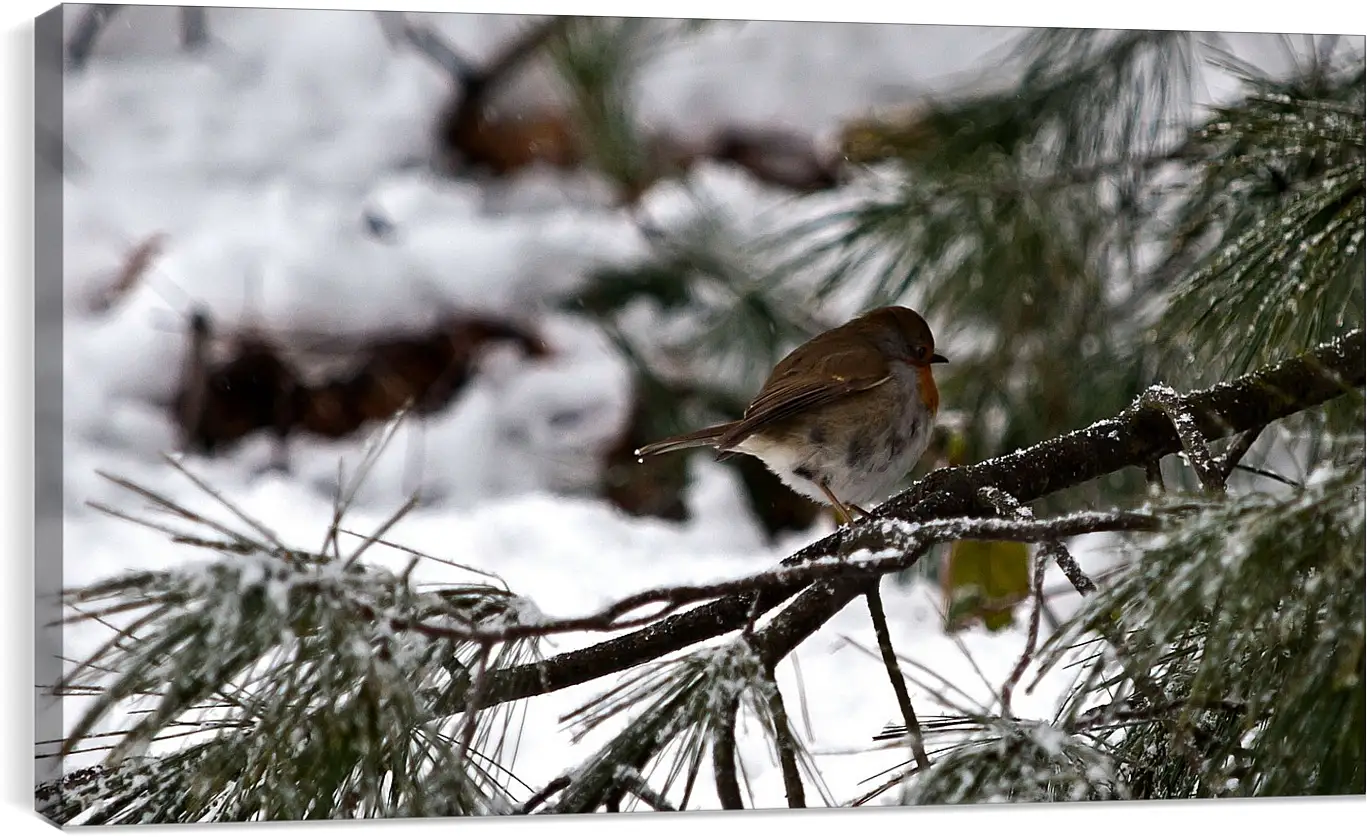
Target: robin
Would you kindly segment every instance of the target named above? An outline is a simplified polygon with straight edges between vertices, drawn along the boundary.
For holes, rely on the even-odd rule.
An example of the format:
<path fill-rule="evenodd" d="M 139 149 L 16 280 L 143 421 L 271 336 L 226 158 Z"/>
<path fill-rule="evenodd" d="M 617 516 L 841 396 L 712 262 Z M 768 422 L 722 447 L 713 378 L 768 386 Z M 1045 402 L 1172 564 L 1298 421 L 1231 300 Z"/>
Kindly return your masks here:
<path fill-rule="evenodd" d="M 853 522 L 853 513 L 868 514 L 860 507 L 886 498 L 917 462 L 929 443 L 940 400 L 931 367 L 948 360 L 936 352 L 932 332 L 922 316 L 909 308 L 894 306 L 873 310 L 807 341 L 781 360 L 740 419 L 652 443 L 635 451 L 639 458 L 695 447 L 712 446 L 721 460 L 740 452 L 760 459 L 794 491 L 832 507 L 840 524 Z"/>

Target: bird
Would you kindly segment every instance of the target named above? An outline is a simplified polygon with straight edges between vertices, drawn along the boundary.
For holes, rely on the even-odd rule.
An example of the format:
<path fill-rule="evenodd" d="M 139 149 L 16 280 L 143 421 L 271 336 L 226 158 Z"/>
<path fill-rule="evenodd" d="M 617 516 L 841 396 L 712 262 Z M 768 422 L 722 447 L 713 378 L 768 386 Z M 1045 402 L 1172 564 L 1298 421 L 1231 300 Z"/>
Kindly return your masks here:
<path fill-rule="evenodd" d="M 639 459 L 697 447 L 713 447 L 721 460 L 741 453 L 759 459 L 793 491 L 832 508 L 839 525 L 853 524 L 855 512 L 867 517 L 864 505 L 885 499 L 915 465 L 930 442 L 940 400 L 932 368 L 949 360 L 936 351 L 933 333 L 923 316 L 906 306 L 888 306 L 869 311 L 844 324 L 817 335 L 790 352 L 779 362 L 740 418 L 654 442 L 635 450 Z"/>

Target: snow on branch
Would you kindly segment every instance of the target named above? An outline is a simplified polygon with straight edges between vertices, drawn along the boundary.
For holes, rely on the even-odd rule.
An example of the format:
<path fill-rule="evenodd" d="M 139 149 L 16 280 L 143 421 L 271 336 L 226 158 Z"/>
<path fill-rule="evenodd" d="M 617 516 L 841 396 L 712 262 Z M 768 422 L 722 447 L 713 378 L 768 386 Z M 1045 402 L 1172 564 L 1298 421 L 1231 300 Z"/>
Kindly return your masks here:
<path fill-rule="evenodd" d="M 1129 467 L 1138 467 L 1182 449 L 1171 420 L 1157 407 L 1137 402 L 1112 419 L 973 466 L 938 470 L 873 512 L 886 534 L 904 534 L 917 522 L 989 515 L 995 511 L 977 493 L 989 485 L 1025 503 Z M 744 626 L 754 607 L 765 612 L 801 594 L 756 636 L 756 643 L 768 659 L 781 659 L 865 589 L 867 576 L 847 572 L 847 578 L 812 583 L 802 576 L 786 577 L 755 593 L 726 596 L 690 611 L 654 622 L 634 632 L 525 666 L 492 673 L 483 704 L 489 706 L 558 690 L 630 668 Z M 1181 397 L 1197 429 L 1209 440 L 1258 428 L 1358 389 L 1364 384 L 1364 331 L 1356 329 L 1307 353 Z M 840 530 L 784 560 L 784 567 L 813 563 L 839 553 L 846 540 L 868 529 Z M 1005 523 L 991 538 L 1004 539 Z"/>

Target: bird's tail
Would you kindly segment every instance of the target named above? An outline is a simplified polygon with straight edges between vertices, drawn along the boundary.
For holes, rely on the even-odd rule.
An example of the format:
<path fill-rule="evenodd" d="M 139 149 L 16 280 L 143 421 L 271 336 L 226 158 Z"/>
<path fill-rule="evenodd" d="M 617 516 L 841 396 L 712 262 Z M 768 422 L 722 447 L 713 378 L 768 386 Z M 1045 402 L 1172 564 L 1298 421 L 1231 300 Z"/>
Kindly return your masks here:
<path fill-rule="evenodd" d="M 705 428 L 689 433 L 671 437 L 644 446 L 634 451 L 637 457 L 642 458 L 695 447 L 715 445 L 730 428 L 733 423 L 728 422 Z"/>

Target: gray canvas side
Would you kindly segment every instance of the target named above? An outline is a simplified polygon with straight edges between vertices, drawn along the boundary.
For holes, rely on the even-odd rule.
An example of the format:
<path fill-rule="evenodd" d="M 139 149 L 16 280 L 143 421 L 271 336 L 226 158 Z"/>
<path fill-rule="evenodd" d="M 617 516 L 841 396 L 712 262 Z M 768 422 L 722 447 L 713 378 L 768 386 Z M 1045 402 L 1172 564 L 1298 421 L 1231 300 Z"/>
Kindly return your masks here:
<path fill-rule="evenodd" d="M 63 129 L 63 5 L 59 5 L 37 17 L 35 24 L 35 401 L 35 685 L 53 685 L 61 679 L 63 642 L 59 623 L 60 607 L 52 595 L 61 588 L 63 576 L 62 510 L 63 506 L 63 169 L 67 163 Z M 38 753 L 50 752 L 54 746 L 36 744 L 61 738 L 64 729 L 62 707 L 40 686 L 35 697 L 35 741 Z M 35 781 L 39 784 L 55 779 L 58 768 L 54 760 L 36 760 Z"/>

